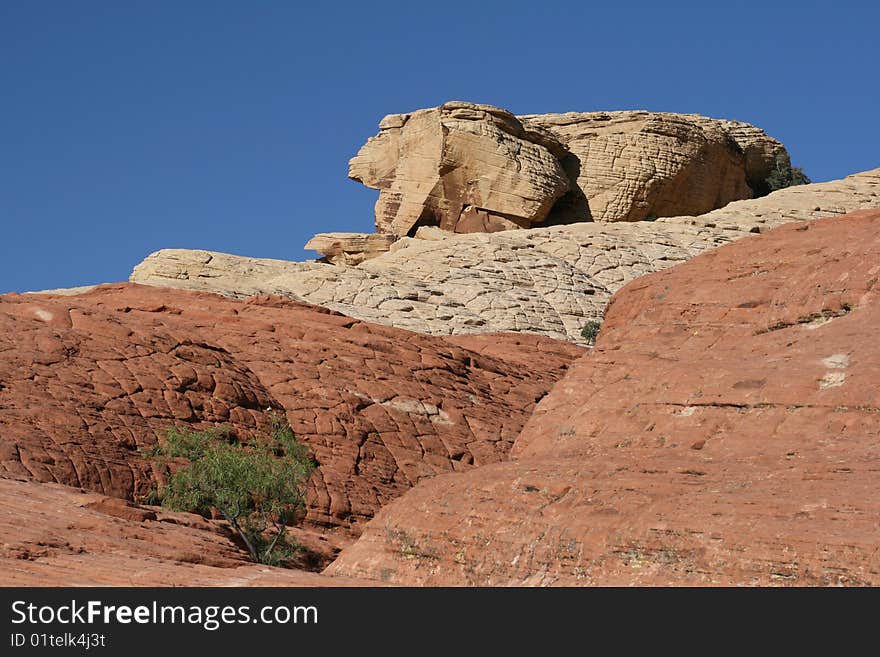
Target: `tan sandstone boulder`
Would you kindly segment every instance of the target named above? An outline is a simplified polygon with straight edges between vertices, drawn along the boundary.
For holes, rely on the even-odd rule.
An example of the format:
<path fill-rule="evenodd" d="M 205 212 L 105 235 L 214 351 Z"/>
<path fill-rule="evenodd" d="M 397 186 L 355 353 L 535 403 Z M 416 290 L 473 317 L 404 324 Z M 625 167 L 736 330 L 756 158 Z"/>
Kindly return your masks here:
<path fill-rule="evenodd" d="M 702 214 L 737 200 L 746 199 L 767 191 L 764 181 L 776 163 L 790 164 L 784 146 L 753 125 L 692 115 L 639 111 L 617 111 L 530 115 L 519 117 L 526 126 L 546 129 L 563 142 L 571 152 L 563 158 L 563 164 L 573 183 L 571 191 L 556 204 L 549 217 L 549 223 L 570 223 L 578 221 L 636 221 L 665 216 Z"/>
<path fill-rule="evenodd" d="M 789 155 L 782 144 L 751 124 L 687 114 L 640 111 L 590 112 L 515 116 L 501 108 L 456 101 L 433 108 L 386 116 L 380 123 L 380 134 L 370 138 L 350 164 L 349 177 L 381 191 L 375 213 L 377 232 L 410 237 L 421 226 L 435 226 L 458 233 L 485 232 L 584 221 L 636 221 L 665 216 L 702 214 L 739 200 L 768 193 L 767 177 L 777 166 L 790 167 Z"/>
<path fill-rule="evenodd" d="M 320 252 L 329 263 L 340 264 L 357 265 L 364 261 L 378 256 L 388 251 L 394 240 L 394 236 L 378 233 L 374 234 L 360 233 L 334 232 L 336 233 L 319 233 L 312 237 L 303 248 Z"/>
<path fill-rule="evenodd" d="M 381 191 L 375 213 L 377 232 L 401 236 L 410 235 L 419 225 L 436 225 L 454 233 L 487 232 L 526 227 L 542 222 L 556 200 L 569 189 L 569 181 L 558 159 L 566 149 L 539 125 L 528 129 L 509 112 L 495 107 L 462 102 L 449 102 L 439 107 L 385 117 L 380 124 L 380 134 L 370 138 L 350 164 L 349 177 Z"/>

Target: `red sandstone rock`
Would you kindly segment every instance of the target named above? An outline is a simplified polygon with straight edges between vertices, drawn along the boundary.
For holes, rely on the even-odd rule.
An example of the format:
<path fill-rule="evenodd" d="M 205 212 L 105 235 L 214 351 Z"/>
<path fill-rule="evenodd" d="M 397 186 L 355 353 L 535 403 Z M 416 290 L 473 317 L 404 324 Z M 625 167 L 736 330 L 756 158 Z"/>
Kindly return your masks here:
<path fill-rule="evenodd" d="M 685 264 L 635 280 L 613 298 L 595 350 L 580 359 L 540 405 L 517 441 L 511 461 L 426 481 L 383 509 L 328 571 L 402 584 L 717 584 L 880 585 L 880 467 L 880 211 L 861 211 L 839 218 L 785 226 L 697 257 Z"/>
<path fill-rule="evenodd" d="M 225 523 L 205 520 L 198 516 L 137 507 L 121 500 L 60 485 L 0 479 L 0 586 L 348 586 L 361 584 L 354 579 L 323 576 L 313 572 L 253 564 L 247 561 L 246 552 L 234 543 Z M 299 531 L 296 536 L 312 556 L 327 558 L 335 551 L 335 537 Z M 119 509 L 129 509 L 120 516 Z"/>
<path fill-rule="evenodd" d="M 157 474 L 137 450 L 154 445 L 157 434 L 173 424 L 229 424 L 244 434 L 264 428 L 266 408 L 284 409 L 295 432 L 313 451 L 320 465 L 311 482 L 309 520 L 317 524 L 354 526 L 424 477 L 503 460 L 533 408 L 581 350 L 571 345 L 532 335 L 494 335 L 489 346 L 483 337 L 449 339 L 421 335 L 355 320 L 320 308 L 272 297 L 235 300 L 207 294 L 122 284 L 103 286 L 80 296 L 10 295 L 0 296 L 0 476 L 67 484 L 130 500 L 148 492 Z M 125 505 L 112 507 L 125 518 L 134 513 Z"/>

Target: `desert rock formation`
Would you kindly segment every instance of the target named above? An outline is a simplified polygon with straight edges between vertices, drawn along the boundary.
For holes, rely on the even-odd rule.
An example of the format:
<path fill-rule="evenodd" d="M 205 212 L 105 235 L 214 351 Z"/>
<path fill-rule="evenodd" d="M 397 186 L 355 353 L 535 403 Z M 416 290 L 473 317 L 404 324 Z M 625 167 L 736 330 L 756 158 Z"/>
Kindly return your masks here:
<path fill-rule="evenodd" d="M 181 249 L 158 250 L 135 268 L 128 283 L 0 297 L 0 584 L 401 584 L 405 585 L 880 584 L 877 544 L 880 438 L 880 348 L 874 335 L 880 319 L 880 168 L 831 182 L 784 189 L 760 198 L 773 167 L 790 165 L 785 147 L 753 125 L 698 116 L 638 111 L 516 116 L 491 106 L 452 101 L 436 108 L 389 116 L 350 164 L 351 177 L 379 190 L 375 234 L 319 233 L 306 245 L 323 256 L 315 262 L 288 262 Z M 293 534 L 307 548 L 293 572 L 249 564 L 224 522 L 139 504 L 165 474 L 144 453 L 170 425 L 213 426 L 223 423 L 248 436 L 265 431 L 270 409 L 280 409 L 320 464 L 309 483 L 307 520 Z M 596 348 L 586 350 L 585 324 L 603 321 Z"/>
<path fill-rule="evenodd" d="M 371 234 L 355 233 L 318 233 L 303 247 L 308 250 L 314 250 L 320 253 L 326 261 L 337 264 L 357 265 L 364 261 L 378 256 L 388 251 L 394 240 L 394 236 L 377 233 Z"/>
<path fill-rule="evenodd" d="M 456 235 L 422 226 L 414 239 L 406 238 L 392 244 L 391 250 L 356 267 L 250 258 L 201 251 L 163 250 L 153 254 L 136 267 L 130 279 L 139 283 L 217 292 L 238 298 L 263 293 L 283 295 L 330 308 L 353 317 L 428 334 L 466 334 L 510 331 L 539 334 L 582 343 L 581 330 L 588 320 L 600 320 L 611 295 L 633 278 L 683 262 L 701 252 L 790 221 L 836 215 L 863 208 L 880 207 L 880 168 L 835 181 L 787 188 L 757 199 L 739 201 L 699 217 L 670 217 L 651 222 L 584 223 L 490 234 Z"/>
<path fill-rule="evenodd" d="M 613 290 L 631 278 L 687 259 L 704 250 L 725 243 L 726 239 L 711 229 L 698 229 L 688 226 L 652 226 L 650 232 L 634 230 L 630 224 L 605 225 L 586 223 L 566 227 L 456 236 L 442 240 L 409 239 L 396 243 L 393 251 L 355 267 L 264 260 L 200 251 L 162 249 L 136 267 L 130 280 L 145 284 L 204 290 L 239 297 L 267 293 L 289 296 L 366 320 L 423 333 L 441 335 L 508 331 L 539 334 L 579 342 L 584 322 L 600 318 Z"/>
<path fill-rule="evenodd" d="M 241 301 L 208 294 L 124 284 L 102 286 L 77 296 L 0 295 L 0 476 L 65 484 L 131 500 L 147 493 L 158 475 L 138 450 L 156 443 L 156 435 L 173 424 L 229 424 L 246 435 L 265 427 L 265 409 L 284 409 L 294 431 L 312 450 L 320 465 L 310 484 L 309 519 L 314 524 L 355 528 L 376 510 L 424 477 L 503 460 L 533 408 L 581 350 L 572 345 L 536 336 L 505 335 L 437 338 L 370 324 L 288 299 L 263 296 Z"/>
<path fill-rule="evenodd" d="M 877 558 L 877 510 L 880 506 L 880 398 L 877 387 L 880 359 L 876 330 L 880 317 L 880 211 L 864 211 L 837 218 L 789 224 L 699 256 L 682 265 L 635 280 L 614 296 L 595 350 L 580 359 L 540 405 L 516 442 L 511 461 L 423 482 L 380 512 L 355 544 L 344 550 L 328 571 L 402 584 L 715 584 L 880 585 L 880 562 Z"/>
<path fill-rule="evenodd" d="M 856 210 L 880 208 L 880 169 L 874 169 L 851 175 L 839 180 L 788 187 L 760 198 L 733 202 L 722 208 L 697 216 L 680 216 L 659 218 L 656 222 L 691 225 L 731 231 L 762 232 L 787 222 L 842 215 Z"/>
<path fill-rule="evenodd" d="M 487 232 L 584 221 L 639 221 L 659 216 L 696 215 L 769 191 L 765 179 L 776 166 L 790 166 L 789 156 L 782 144 L 750 124 L 691 115 L 637 111 L 599 112 L 515 116 L 501 108 L 456 101 L 433 108 L 386 116 L 380 123 L 380 134 L 370 138 L 350 164 L 349 177 L 381 191 L 374 213 L 377 231 L 398 237 L 411 236 L 419 226 L 436 226 L 455 233 Z"/>
<path fill-rule="evenodd" d="M 462 102 L 448 102 L 440 107 L 387 116 L 380 122 L 380 133 L 370 139 L 350 162 L 349 177 L 381 192 L 375 209 L 376 231 L 399 237 L 409 235 L 420 225 L 436 225 L 445 230 L 461 233 L 484 232 L 526 227 L 543 221 L 555 201 L 569 189 L 569 181 L 557 158 L 565 149 L 554 137 L 539 127 L 528 129 L 509 112 L 495 107 Z"/>
<path fill-rule="evenodd" d="M 655 217 L 703 214 L 737 200 L 746 199 L 767 191 L 765 181 L 775 165 L 790 166 L 789 156 L 782 144 L 750 124 L 691 115 L 640 111 L 616 111 L 518 116 L 526 126 L 544 128 L 561 140 L 570 151 L 561 161 L 572 182 L 572 189 L 551 211 L 548 223 L 571 223 L 577 221 L 639 221 Z"/>

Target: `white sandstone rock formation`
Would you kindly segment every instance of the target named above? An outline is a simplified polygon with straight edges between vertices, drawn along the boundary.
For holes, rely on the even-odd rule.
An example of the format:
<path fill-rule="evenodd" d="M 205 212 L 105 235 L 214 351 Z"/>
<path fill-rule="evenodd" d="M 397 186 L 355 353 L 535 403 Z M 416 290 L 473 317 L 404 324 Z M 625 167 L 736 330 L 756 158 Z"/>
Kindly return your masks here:
<path fill-rule="evenodd" d="M 510 331 L 537 333 L 585 344 L 580 332 L 587 321 L 601 318 L 610 296 L 631 279 L 678 263 L 717 246 L 789 221 L 842 214 L 859 209 L 880 207 L 880 168 L 835 181 L 787 188 L 758 199 L 740 201 L 704 215 L 666 218 L 651 222 L 586 223 L 486 234 L 457 235 L 422 227 L 414 238 L 398 240 L 388 252 L 355 266 L 258 259 L 199 251 L 171 249 L 155 252 L 135 268 L 130 280 L 138 283 L 210 291 L 237 297 L 266 293 L 284 295 L 341 312 L 349 316 L 430 334 L 453 334 Z"/>

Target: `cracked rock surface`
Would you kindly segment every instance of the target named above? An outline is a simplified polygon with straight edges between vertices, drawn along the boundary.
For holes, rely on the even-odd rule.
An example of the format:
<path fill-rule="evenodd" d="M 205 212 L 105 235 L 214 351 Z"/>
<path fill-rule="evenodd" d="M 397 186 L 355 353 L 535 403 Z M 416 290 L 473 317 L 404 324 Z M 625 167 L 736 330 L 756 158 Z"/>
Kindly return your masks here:
<path fill-rule="evenodd" d="M 562 164 L 572 182 L 572 188 L 551 211 L 548 223 L 569 223 L 579 221 L 641 221 L 653 216 L 698 215 L 726 205 L 732 201 L 750 198 L 765 191 L 765 180 L 778 161 L 790 166 L 788 153 L 782 144 L 750 124 L 695 115 L 641 111 L 596 112 L 528 115 L 518 117 L 527 127 L 538 127 L 556 136 L 570 151 L 562 157 Z"/>
<path fill-rule="evenodd" d="M 503 460 L 533 408 L 582 350 L 573 345 L 537 336 L 506 335 L 431 337 L 372 324 L 288 299 L 264 296 L 241 301 L 211 294 L 116 283 L 74 296 L 0 295 L 0 476 L 66 484 L 125 499 L 146 494 L 158 475 L 138 450 L 155 444 L 157 434 L 174 424 L 213 425 L 224 423 L 247 435 L 266 428 L 266 408 L 283 409 L 295 433 L 311 449 L 320 465 L 310 483 L 308 519 L 312 524 L 353 529 L 374 514 L 377 509 L 425 477 Z"/>
<path fill-rule="evenodd" d="M 149 256 L 133 270 L 131 281 L 145 284 L 217 292 L 234 298 L 266 293 L 281 295 L 330 308 L 356 318 L 423 333 L 438 335 L 501 332 L 533 333 L 585 344 L 580 331 L 589 320 L 600 320 L 611 295 L 636 277 L 680 263 L 704 251 L 790 221 L 835 215 L 863 208 L 880 207 L 880 168 L 840 180 L 783 189 L 760 199 L 743 200 L 701 216 L 668 217 L 651 222 L 586 223 L 488 234 L 457 235 L 438 230 L 420 229 L 416 238 L 404 238 L 393 244 L 390 251 L 356 266 L 248 258 L 204 251 L 165 249 Z"/>
<path fill-rule="evenodd" d="M 349 177 L 381 191 L 375 209 L 376 231 L 400 237 L 410 236 L 421 226 L 435 226 L 454 233 L 488 232 L 585 221 L 638 221 L 659 216 L 702 214 L 733 201 L 767 193 L 767 177 L 776 166 L 791 166 L 785 146 L 750 124 L 695 115 L 640 111 L 593 112 L 515 116 L 501 108 L 452 100 L 438 107 L 384 117 L 378 135 L 371 137 L 350 162 Z"/>
<path fill-rule="evenodd" d="M 701 255 L 676 268 L 650 274 L 627 285 L 613 298 L 595 349 L 580 359 L 539 405 L 516 442 L 510 461 L 424 482 L 382 510 L 357 542 L 345 550 L 327 571 L 399 584 L 474 585 L 536 584 L 663 585 L 719 584 L 880 585 L 877 532 L 880 503 L 880 341 L 880 210 L 800 223 L 791 223 Z"/>

